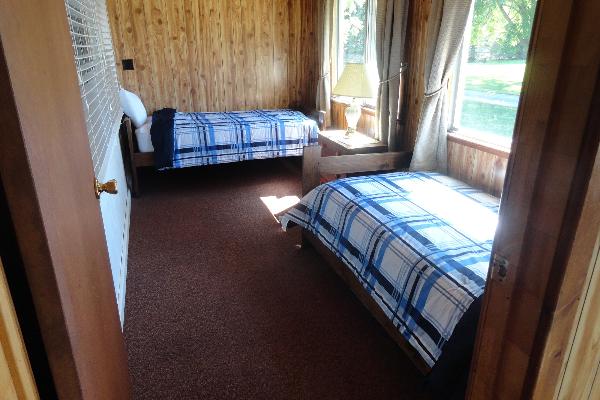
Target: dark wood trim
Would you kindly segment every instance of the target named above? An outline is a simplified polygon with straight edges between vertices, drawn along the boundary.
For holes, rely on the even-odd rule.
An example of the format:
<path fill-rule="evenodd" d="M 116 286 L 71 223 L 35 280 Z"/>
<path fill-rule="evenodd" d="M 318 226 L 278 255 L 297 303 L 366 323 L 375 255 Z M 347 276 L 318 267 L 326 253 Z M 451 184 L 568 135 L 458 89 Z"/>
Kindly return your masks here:
<path fill-rule="evenodd" d="M 350 269 L 341 261 L 317 238 L 307 230 L 303 229 L 302 234 L 303 244 L 309 244 L 322 256 L 341 279 L 345 282 L 360 301 L 381 325 L 389 335 L 398 345 L 424 376 L 432 370 L 424 361 L 418 353 L 406 340 L 385 314 L 380 307 L 366 290 L 362 286 Z"/>

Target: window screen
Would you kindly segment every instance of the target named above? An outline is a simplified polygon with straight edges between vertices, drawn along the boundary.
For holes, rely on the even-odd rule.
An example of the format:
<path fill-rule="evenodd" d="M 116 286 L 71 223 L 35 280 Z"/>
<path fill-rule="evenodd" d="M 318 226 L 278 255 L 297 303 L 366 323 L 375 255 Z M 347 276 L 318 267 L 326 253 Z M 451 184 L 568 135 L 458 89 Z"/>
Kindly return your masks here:
<path fill-rule="evenodd" d="M 118 94 L 119 87 L 116 71 L 115 61 L 105 0 L 65 0 L 66 7 L 72 40 L 81 96 L 85 114 L 87 128 L 95 174 L 99 177 L 112 135 L 116 135 L 121 116 L 121 112 Z"/>

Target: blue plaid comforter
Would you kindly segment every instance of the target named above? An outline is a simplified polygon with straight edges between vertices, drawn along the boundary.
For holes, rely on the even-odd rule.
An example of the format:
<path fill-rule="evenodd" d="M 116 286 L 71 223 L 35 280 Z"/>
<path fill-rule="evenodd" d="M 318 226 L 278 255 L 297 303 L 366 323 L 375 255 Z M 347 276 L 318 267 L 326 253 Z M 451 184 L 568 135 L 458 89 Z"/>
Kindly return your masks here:
<path fill-rule="evenodd" d="M 159 153 L 157 159 L 165 159 L 163 163 L 157 164 L 158 169 L 179 168 L 211 164 L 227 163 L 248 160 L 302 155 L 304 146 L 316 144 L 318 140 L 318 128 L 316 122 L 310 119 L 300 112 L 289 110 L 259 110 L 232 112 L 183 113 L 171 111 L 172 123 L 161 125 L 167 128 L 151 132 L 155 153 Z M 153 116 L 153 125 L 161 126 L 158 120 L 166 115 L 164 113 Z"/>
<path fill-rule="evenodd" d="M 483 293 L 497 220 L 498 200 L 451 178 L 435 173 L 418 173 L 396 172 L 386 174 L 348 178 L 335 181 L 317 187 L 282 217 L 281 223 L 285 230 L 291 222 L 301 226 L 315 235 L 352 270 L 358 279 L 401 333 L 431 368 L 440 356 L 456 325 L 473 301 Z"/>

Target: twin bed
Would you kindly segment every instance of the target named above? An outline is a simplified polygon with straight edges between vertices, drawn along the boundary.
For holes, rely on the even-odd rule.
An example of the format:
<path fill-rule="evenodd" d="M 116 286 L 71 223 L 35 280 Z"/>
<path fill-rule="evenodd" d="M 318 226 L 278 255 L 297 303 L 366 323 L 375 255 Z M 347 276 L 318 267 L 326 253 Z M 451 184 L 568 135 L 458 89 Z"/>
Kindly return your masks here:
<path fill-rule="evenodd" d="M 170 108 L 154 113 L 150 132 L 154 152 L 131 152 L 135 193 L 138 189 L 136 167 L 152 165 L 161 170 L 248 160 L 303 155 L 303 199 L 280 218 L 283 228 L 298 225 L 303 229 L 303 243 L 312 245 L 323 255 L 423 373 L 429 373 L 437 365 L 443 370 L 440 386 L 446 384 L 457 368 L 468 368 L 479 311 L 480 298 L 484 290 L 498 214 L 498 200 L 451 178 L 435 173 L 396 172 L 409 166 L 410 153 L 390 153 L 329 157 L 321 157 L 317 123 L 296 110 L 262 110 L 215 113 L 180 113 Z M 321 176 L 358 173 L 379 172 L 375 174 L 350 177 L 319 185 Z M 134 148 L 130 127 L 128 135 L 130 149 Z"/>
<path fill-rule="evenodd" d="M 440 356 L 445 345 L 450 339 L 456 325 L 473 302 L 483 293 L 490 256 L 497 215 L 498 203 L 494 198 L 474 190 L 455 180 L 436 173 L 393 172 L 393 173 L 346 178 L 321 185 L 310 192 L 281 219 L 283 228 L 296 223 L 314 236 L 344 263 L 398 331 L 417 352 L 429 367 L 433 366 Z"/>
<path fill-rule="evenodd" d="M 321 157 L 319 147 L 305 148 L 303 171 L 304 198 L 280 217 L 284 229 L 296 225 L 302 227 L 303 243 L 312 245 L 330 264 L 423 373 L 430 373 L 430 383 L 437 388 L 449 388 L 466 378 L 475 336 L 482 295 L 485 287 L 498 213 L 499 200 L 452 178 L 436 173 L 397 171 L 408 167 L 410 153 L 392 153 L 329 157 Z M 319 185 L 320 175 L 373 172 L 377 173 L 345 178 Z"/>
<path fill-rule="evenodd" d="M 144 128 L 136 130 L 137 143 L 134 143 L 130 120 L 126 120 L 130 163 L 132 167 L 133 192 L 136 196 L 139 192 L 137 167 L 153 166 L 157 169 L 162 170 L 227 163 L 249 160 L 295 156 L 302 156 L 304 146 L 317 145 L 319 132 L 318 121 L 320 114 L 316 115 L 316 120 L 310 118 L 301 112 L 293 110 L 257 110 L 230 112 L 205 112 L 199 113 L 178 112 L 174 109 L 167 108 L 155 112 Z"/>

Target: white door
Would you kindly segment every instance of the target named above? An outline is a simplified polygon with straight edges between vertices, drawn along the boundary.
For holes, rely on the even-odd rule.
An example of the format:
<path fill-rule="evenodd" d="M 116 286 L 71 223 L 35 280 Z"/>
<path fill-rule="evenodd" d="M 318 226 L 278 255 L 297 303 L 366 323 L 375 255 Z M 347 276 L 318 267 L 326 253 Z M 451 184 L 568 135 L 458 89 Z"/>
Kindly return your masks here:
<path fill-rule="evenodd" d="M 118 192 L 112 195 L 104 194 L 100 195 L 100 205 L 121 324 L 123 325 L 129 224 L 131 196 L 126 184 L 123 160 L 118 134 L 122 113 L 118 96 L 119 87 L 107 10 L 105 0 L 65 0 L 73 45 L 75 62 L 78 73 L 79 83 L 85 114 L 91 153 L 96 177 L 102 183 L 113 179 L 117 181 Z"/>
<path fill-rule="evenodd" d="M 103 170 L 97 178 L 103 183 L 114 178 L 117 182 L 119 192 L 115 195 L 101 195 L 100 200 L 101 211 L 115 290 L 121 324 L 123 326 L 124 316 L 127 264 L 129 229 L 129 220 L 131 205 L 131 195 L 126 182 L 123 160 L 118 138 L 112 140 L 104 163 Z"/>

